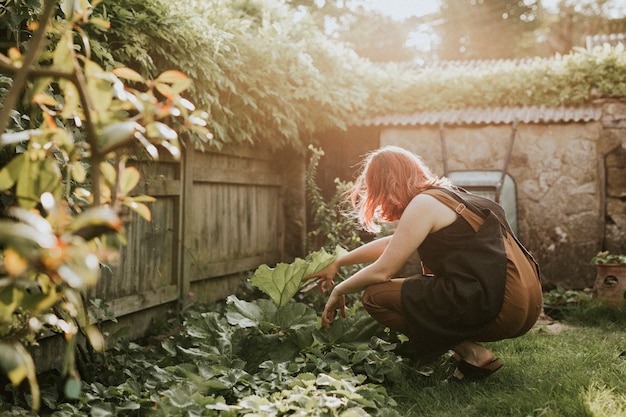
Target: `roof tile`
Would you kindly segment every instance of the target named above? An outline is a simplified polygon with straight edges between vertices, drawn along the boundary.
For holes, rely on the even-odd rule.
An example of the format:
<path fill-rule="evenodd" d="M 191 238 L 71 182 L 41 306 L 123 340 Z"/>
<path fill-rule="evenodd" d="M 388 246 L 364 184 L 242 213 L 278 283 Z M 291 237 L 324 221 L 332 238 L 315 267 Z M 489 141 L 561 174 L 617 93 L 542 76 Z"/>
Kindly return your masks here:
<path fill-rule="evenodd" d="M 600 107 L 588 105 L 589 106 L 572 106 L 550 107 L 544 106 L 512 107 L 478 108 L 472 108 L 425 112 L 417 112 L 406 115 L 393 115 L 376 117 L 364 120 L 355 124 L 361 126 L 408 126 L 444 124 L 449 125 L 472 124 L 507 124 L 516 121 L 528 124 L 574 122 L 580 122 L 599 121 L 602 115 L 602 111 Z"/>

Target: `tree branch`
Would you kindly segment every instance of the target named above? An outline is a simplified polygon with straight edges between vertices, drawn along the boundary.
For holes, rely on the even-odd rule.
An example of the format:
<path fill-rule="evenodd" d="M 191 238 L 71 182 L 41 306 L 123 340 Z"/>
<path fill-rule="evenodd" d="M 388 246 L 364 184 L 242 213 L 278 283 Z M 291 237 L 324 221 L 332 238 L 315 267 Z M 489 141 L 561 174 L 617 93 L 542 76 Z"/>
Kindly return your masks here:
<path fill-rule="evenodd" d="M 43 46 L 43 42 L 46 31 L 47 24 L 56 6 L 56 0 L 47 0 L 42 13 L 37 30 L 33 36 L 30 43 L 31 47 L 25 56 L 22 68 L 22 70 L 17 72 L 0 113 L 0 135 L 6 131 L 10 117 L 10 113 L 15 106 L 22 90 L 24 89 L 29 73 L 29 69 L 33 64 L 40 51 Z"/>

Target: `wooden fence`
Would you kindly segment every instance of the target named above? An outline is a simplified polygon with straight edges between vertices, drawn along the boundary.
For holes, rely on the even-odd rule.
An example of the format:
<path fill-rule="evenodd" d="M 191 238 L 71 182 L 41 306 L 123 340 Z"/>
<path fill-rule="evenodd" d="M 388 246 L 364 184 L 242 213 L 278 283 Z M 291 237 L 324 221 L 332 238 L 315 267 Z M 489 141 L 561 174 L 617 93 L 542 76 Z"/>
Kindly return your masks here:
<path fill-rule="evenodd" d="M 156 197 L 158 201 L 150 204 L 153 219 L 149 222 L 133 214 L 126 233 L 127 244 L 121 248 L 119 260 L 103 266 L 101 280 L 89 293 L 89 299 L 100 299 L 119 322 L 105 325 L 105 331 L 112 332 L 110 327 L 128 327 L 130 337 L 141 337 L 155 320 L 162 320 L 194 301 L 216 301 L 234 293 L 259 265 L 291 260 L 296 256 L 303 256 L 305 240 L 304 156 L 288 151 L 277 153 L 246 147 L 238 147 L 229 151 L 192 151 L 188 145 L 182 162 L 163 160 L 138 164 L 143 180 L 136 192 Z M 39 372 L 57 366 L 65 344 L 57 337 L 45 337 L 33 353 Z"/>

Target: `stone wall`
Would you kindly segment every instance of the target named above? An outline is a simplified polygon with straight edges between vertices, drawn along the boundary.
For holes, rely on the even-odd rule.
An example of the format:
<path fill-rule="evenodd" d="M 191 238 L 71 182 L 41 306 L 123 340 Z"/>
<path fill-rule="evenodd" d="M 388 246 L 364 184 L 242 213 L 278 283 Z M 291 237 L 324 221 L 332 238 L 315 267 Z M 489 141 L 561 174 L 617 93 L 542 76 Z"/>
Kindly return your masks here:
<path fill-rule="evenodd" d="M 602 249 L 617 253 L 626 253 L 626 103 L 605 103 L 602 121 L 603 129 L 598 148 L 600 171 L 605 177 L 602 183 L 606 187 L 603 191 L 604 201 L 601 202 L 601 206 L 604 222 Z"/>
<path fill-rule="evenodd" d="M 617 252 L 626 252 L 626 120 L 626 105 L 619 103 L 604 103 L 602 120 L 586 123 L 538 124 L 519 124 L 508 171 L 516 182 L 519 232 L 519 237 L 540 262 L 544 276 L 544 287 L 548 289 L 558 286 L 569 288 L 583 288 L 592 286 L 596 272 L 589 261 L 598 251 L 608 249 Z M 502 170 L 506 156 L 512 125 L 473 125 L 469 126 L 450 126 L 445 128 L 448 170 Z M 438 175 L 444 173 L 439 126 L 418 126 L 401 128 L 383 128 L 380 135 L 380 145 L 398 145 L 419 154 Z"/>

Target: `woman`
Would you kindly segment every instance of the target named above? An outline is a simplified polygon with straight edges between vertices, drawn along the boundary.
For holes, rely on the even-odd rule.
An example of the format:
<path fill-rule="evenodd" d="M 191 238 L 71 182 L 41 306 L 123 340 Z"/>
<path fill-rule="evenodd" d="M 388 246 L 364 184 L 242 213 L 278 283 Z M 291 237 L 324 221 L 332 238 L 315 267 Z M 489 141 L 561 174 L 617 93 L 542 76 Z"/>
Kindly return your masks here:
<path fill-rule="evenodd" d="M 365 308 L 379 323 L 408 336 L 421 360 L 428 363 L 451 349 L 458 365 L 454 375 L 456 379 L 485 377 L 499 369 L 503 363 L 491 351 L 479 343 L 517 337 L 530 330 L 541 312 L 542 296 L 538 266 L 532 257 L 513 235 L 501 207 L 493 201 L 466 192 L 453 186 L 448 179 L 435 176 L 417 155 L 398 147 L 388 146 L 369 154 L 365 160 L 362 171 L 350 192 L 351 201 L 360 222 L 370 232 L 380 231 L 379 221 L 398 222 L 394 235 L 372 241 L 340 257 L 323 270 L 304 279 L 320 278 L 321 291 L 332 289 L 322 316 L 322 324 L 328 327 L 338 309 L 345 318 L 345 294 L 364 290 L 363 299 Z M 425 273 L 410 278 L 393 278 L 415 251 L 419 253 Z M 333 280 L 341 266 L 370 263 L 352 276 L 335 286 Z"/>

